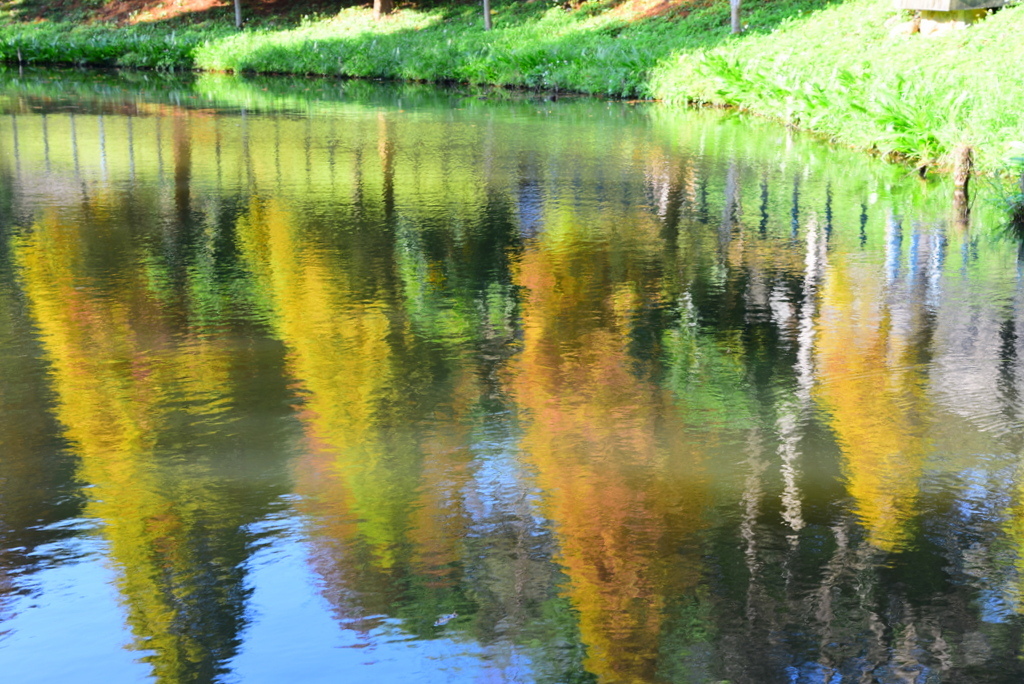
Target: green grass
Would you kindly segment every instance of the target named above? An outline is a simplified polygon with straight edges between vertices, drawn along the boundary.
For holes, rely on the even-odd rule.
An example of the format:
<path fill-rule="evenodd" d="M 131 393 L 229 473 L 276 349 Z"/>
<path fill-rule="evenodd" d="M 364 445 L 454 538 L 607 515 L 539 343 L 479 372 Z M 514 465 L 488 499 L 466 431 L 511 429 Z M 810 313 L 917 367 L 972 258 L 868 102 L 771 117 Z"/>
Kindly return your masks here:
<path fill-rule="evenodd" d="M 477 5 L 455 5 L 423 10 L 405 9 L 376 23 L 367 9 L 346 9 L 335 15 L 282 24 L 262 19 L 238 33 L 226 22 L 143 24 L 127 27 L 46 23 L 0 25 L 0 60 L 9 64 L 54 64 L 317 75 L 497 85 L 737 107 L 823 134 L 839 143 L 940 168 L 953 147 L 963 142 L 975 148 L 977 167 L 990 172 L 1005 166 L 1024 137 L 1024 118 L 1018 114 L 1024 91 L 1019 65 L 1024 63 L 1024 5 L 1003 10 L 976 26 L 940 37 L 889 35 L 896 12 L 883 0 L 748 0 L 744 5 L 745 34 L 729 35 L 728 2 L 688 4 L 673 16 L 626 21 L 606 2 L 592 2 L 575 11 L 545 2 L 499 2 L 495 5 L 495 31 L 484 33 Z"/>
<path fill-rule="evenodd" d="M 1024 136 L 1024 125 L 1018 113 L 1024 98 L 1024 83 L 1018 66 L 1024 62 L 1024 34 L 1018 29 L 1024 19 L 1024 5 L 1001 10 L 975 26 L 941 36 L 890 35 L 895 12 L 876 0 L 851 0 L 787 22 L 771 32 L 748 35 L 708 50 L 682 51 L 659 65 L 652 77 L 652 93 L 665 100 L 733 105 L 822 133 L 839 142 L 885 155 L 943 166 L 953 147 L 963 142 L 975 148 L 979 167 L 990 171 L 1006 164 Z"/>
<path fill-rule="evenodd" d="M 537 2 L 499 4 L 495 17 L 496 31 L 484 32 L 477 7 L 463 6 L 422 12 L 409 10 L 376 24 L 365 10 L 345 10 L 332 20 L 315 22 L 273 33 L 249 32 L 206 44 L 196 51 L 196 64 L 204 69 L 246 72 L 296 73 L 443 82 L 448 81 L 570 91 L 626 97 L 652 97 L 648 85 L 653 68 L 672 50 L 687 45 L 711 45 L 728 35 L 720 7 L 704 8 L 684 21 L 652 20 L 631 24 L 601 11 L 569 12 L 562 7 Z"/>
<path fill-rule="evenodd" d="M 291 26 L 276 26 L 264 20 L 239 33 L 225 23 L 135 25 L 124 28 L 47 23 L 0 25 L 0 60 L 8 63 L 119 66 L 405 79 L 439 82 L 449 81 L 560 90 L 628 97 L 652 97 L 651 76 L 658 64 L 677 50 L 707 48 L 728 39 L 728 5 L 717 2 L 693 5 L 686 18 L 658 18 L 629 22 L 609 12 L 610 4 L 591 3 L 573 12 L 558 3 L 498 1 L 494 8 L 495 31 L 485 33 L 477 4 L 449 6 L 422 11 L 407 9 L 376 23 L 367 9 L 346 9 L 331 17 L 310 19 Z M 827 0 L 762 0 L 752 5 L 765 28 L 777 26 L 798 13 L 827 5 Z"/>

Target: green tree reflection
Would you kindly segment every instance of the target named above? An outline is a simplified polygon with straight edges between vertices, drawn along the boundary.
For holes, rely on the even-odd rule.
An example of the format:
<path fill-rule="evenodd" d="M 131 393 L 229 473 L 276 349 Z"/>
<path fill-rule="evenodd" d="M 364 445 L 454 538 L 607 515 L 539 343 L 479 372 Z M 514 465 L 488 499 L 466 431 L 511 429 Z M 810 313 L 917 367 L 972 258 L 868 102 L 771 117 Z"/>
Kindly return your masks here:
<path fill-rule="evenodd" d="M 229 337 L 215 338 L 201 333 L 173 336 L 172 322 L 188 313 L 154 296 L 145 235 L 131 235 L 127 218 L 143 207 L 120 196 L 95 196 L 83 208 L 49 212 L 13 244 L 18 271 L 50 368 L 56 415 L 79 463 L 76 478 L 89 487 L 85 513 L 101 522 L 135 640 L 132 647 L 142 651 L 158 682 L 209 681 L 221 672 L 237 648 L 247 593 L 242 565 L 249 552 L 245 525 L 258 518 L 267 501 L 265 492 L 241 496 L 225 484 L 223 440 L 206 449 L 196 447 L 221 431 L 229 421 L 236 384 L 233 368 L 243 362 Z"/>

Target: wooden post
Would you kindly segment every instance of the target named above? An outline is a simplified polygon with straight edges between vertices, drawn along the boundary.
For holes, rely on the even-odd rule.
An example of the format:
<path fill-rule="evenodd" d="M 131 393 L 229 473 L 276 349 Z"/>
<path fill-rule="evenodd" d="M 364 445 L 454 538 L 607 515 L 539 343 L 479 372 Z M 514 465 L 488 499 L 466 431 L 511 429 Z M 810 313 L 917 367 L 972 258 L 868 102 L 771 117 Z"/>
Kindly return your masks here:
<path fill-rule="evenodd" d="M 393 0 L 374 0 L 373 7 L 373 16 L 375 20 L 380 20 L 385 15 L 391 14 L 394 8 Z"/>
<path fill-rule="evenodd" d="M 235 25 L 236 29 L 241 30 L 243 23 L 241 8 L 241 0 L 233 0 L 235 19 Z"/>
<path fill-rule="evenodd" d="M 742 28 L 740 20 L 740 16 L 741 0 L 730 0 L 731 26 L 731 33 L 738 34 L 742 32 Z"/>
<path fill-rule="evenodd" d="M 490 0 L 483 0 L 484 26 L 485 31 L 490 31 L 492 28 L 492 20 L 491 13 Z"/>

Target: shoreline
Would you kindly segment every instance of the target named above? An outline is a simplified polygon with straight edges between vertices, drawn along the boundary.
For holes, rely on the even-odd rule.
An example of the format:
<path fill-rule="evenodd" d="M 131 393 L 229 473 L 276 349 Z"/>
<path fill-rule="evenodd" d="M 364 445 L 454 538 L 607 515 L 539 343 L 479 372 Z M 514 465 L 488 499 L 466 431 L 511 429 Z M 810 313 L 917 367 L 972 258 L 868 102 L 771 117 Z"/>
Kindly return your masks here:
<path fill-rule="evenodd" d="M 744 5 L 747 30 L 735 37 L 728 33 L 728 4 L 694 6 L 688 15 L 630 18 L 609 5 L 585 4 L 573 11 L 531 3 L 496 3 L 493 31 L 484 33 L 476 5 L 399 11 L 376 23 L 368 9 L 357 8 L 283 27 L 260 21 L 239 32 L 225 22 L 144 24 L 122 27 L 98 24 L 0 23 L 0 61 L 9 65 L 97 67 L 388 80 L 447 85 L 492 86 L 560 95 L 582 95 L 739 109 L 891 161 L 916 165 L 923 173 L 951 171 L 953 151 L 966 146 L 973 151 L 976 173 L 991 175 L 1015 168 L 1024 153 L 1024 80 L 1014 74 L 1024 59 L 1024 39 L 1016 28 L 1024 18 L 1024 5 L 1005 8 L 968 28 L 939 36 L 897 35 L 891 29 L 897 12 L 877 0 L 830 2 L 823 0 L 762 0 Z"/>

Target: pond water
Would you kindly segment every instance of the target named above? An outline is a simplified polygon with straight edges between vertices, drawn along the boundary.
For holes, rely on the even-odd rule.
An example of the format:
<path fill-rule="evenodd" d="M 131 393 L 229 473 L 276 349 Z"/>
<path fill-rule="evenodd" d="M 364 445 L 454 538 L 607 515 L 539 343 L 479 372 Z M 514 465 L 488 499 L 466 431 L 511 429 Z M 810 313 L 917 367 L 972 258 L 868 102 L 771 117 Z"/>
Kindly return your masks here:
<path fill-rule="evenodd" d="M 1024 272 L 987 199 L 975 199 L 969 225 L 952 217 L 949 185 L 755 121 L 717 112 L 673 111 L 657 105 L 325 81 L 7 71 L 0 91 L 0 671 L 9 682 L 734 682 L 1016 682 L 1024 679 Z"/>

